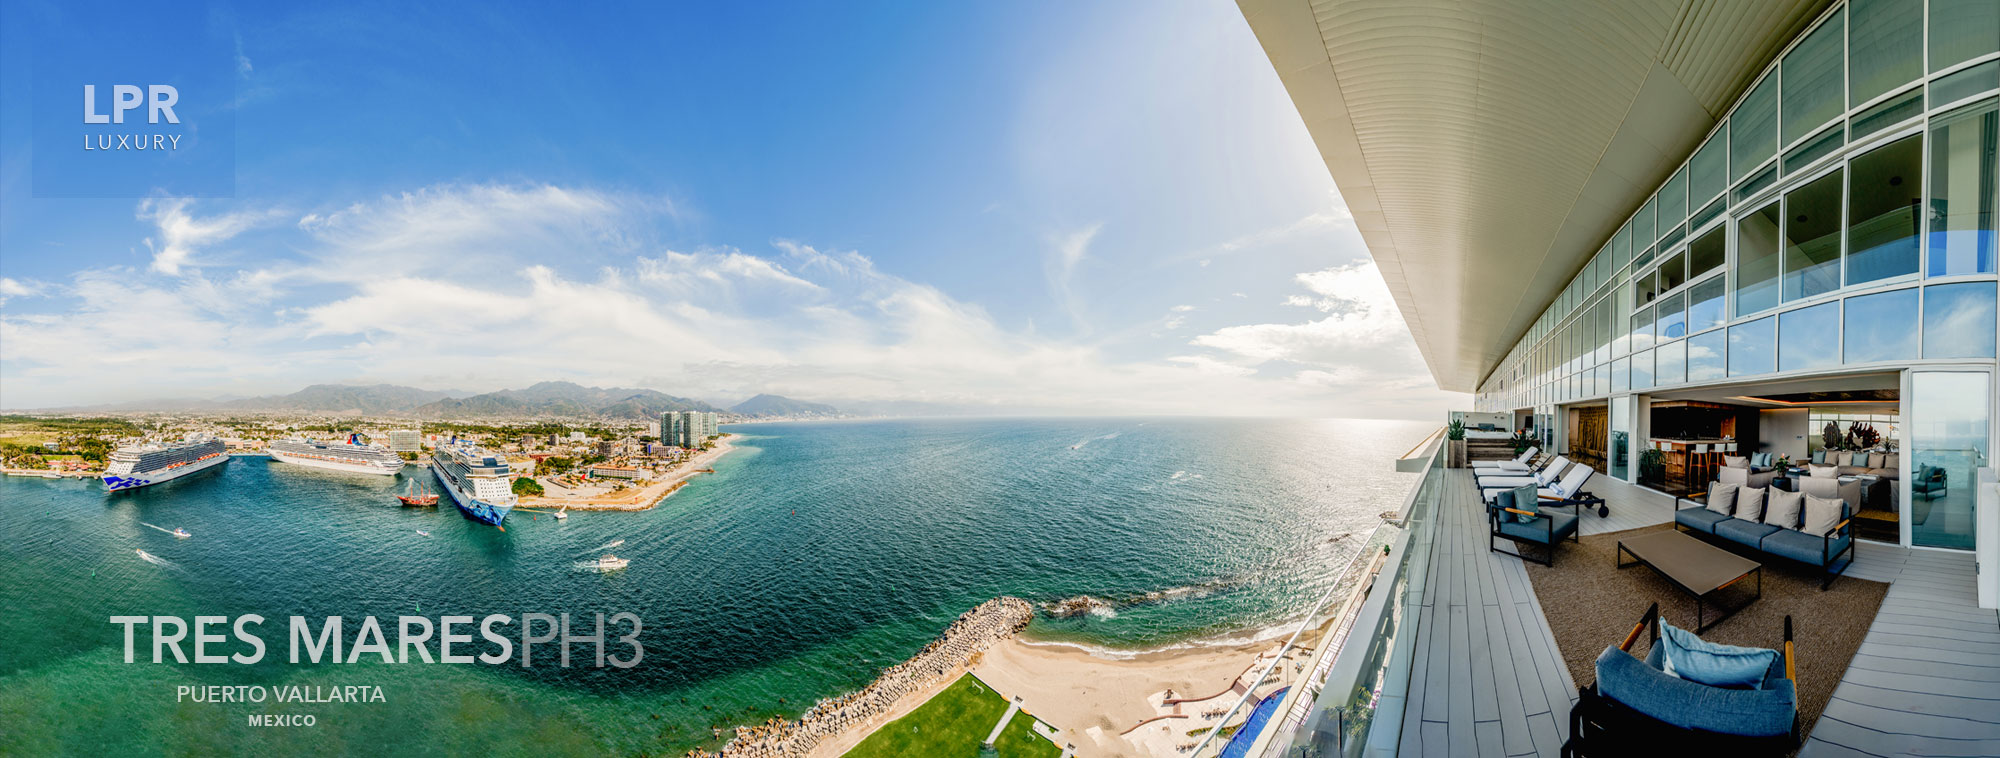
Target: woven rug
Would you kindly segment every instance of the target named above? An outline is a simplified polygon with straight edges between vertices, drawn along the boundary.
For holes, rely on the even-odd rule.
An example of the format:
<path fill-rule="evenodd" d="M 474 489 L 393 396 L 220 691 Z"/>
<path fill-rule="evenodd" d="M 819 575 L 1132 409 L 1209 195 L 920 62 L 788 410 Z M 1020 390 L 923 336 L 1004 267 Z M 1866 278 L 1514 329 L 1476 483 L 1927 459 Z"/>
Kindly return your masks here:
<path fill-rule="evenodd" d="M 1783 559 L 1767 558 L 1719 539 L 1689 535 L 1764 564 L 1762 597 L 1702 634 L 1703 639 L 1724 644 L 1780 649 L 1782 645 L 1784 616 L 1793 617 L 1800 724 L 1809 733 L 1839 683 L 1879 609 L 1889 585 L 1844 576 L 1822 593 L 1817 571 Z M 1566 665 L 1578 687 L 1595 682 L 1594 662 L 1607 646 L 1619 644 L 1653 602 L 1659 602 L 1663 619 L 1677 626 L 1693 630 L 1696 607 L 1693 599 L 1646 566 L 1636 564 L 1620 570 L 1613 565 L 1616 545 L 1620 537 L 1674 528 L 1669 524 L 1581 537 L 1581 543 L 1563 543 L 1552 568 L 1526 563 L 1527 572 Z M 1720 592 L 1724 604 L 1740 602 L 1735 586 Z M 1631 651 L 1643 658 L 1649 648 L 1644 634 Z M 1712 603 L 1707 612 L 1712 620 L 1719 612 Z M 1756 577 L 1743 580 L 1754 588 Z"/>

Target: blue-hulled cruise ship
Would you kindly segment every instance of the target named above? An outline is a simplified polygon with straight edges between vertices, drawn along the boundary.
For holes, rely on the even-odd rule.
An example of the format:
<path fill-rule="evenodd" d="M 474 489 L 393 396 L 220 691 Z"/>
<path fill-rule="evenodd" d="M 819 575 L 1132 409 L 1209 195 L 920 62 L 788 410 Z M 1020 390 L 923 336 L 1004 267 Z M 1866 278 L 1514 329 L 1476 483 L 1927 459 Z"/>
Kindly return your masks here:
<path fill-rule="evenodd" d="M 164 482 L 226 463 L 229 458 L 225 445 L 218 439 L 207 437 L 170 442 L 150 442 L 120 447 L 112 453 L 102 479 L 107 489 L 113 491 L 132 489 Z"/>
<path fill-rule="evenodd" d="M 503 457 L 468 443 L 451 443 L 438 446 L 432 454 L 433 469 L 444 488 L 463 514 L 478 521 L 499 526 L 517 503 L 517 496 L 512 493 L 508 465 Z"/>

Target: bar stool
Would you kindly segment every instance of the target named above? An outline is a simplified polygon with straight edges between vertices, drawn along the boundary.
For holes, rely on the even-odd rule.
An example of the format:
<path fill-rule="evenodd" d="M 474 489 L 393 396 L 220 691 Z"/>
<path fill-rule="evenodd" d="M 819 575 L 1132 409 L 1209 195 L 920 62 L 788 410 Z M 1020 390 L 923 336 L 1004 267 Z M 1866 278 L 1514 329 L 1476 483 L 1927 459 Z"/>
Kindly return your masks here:
<path fill-rule="evenodd" d="M 1698 485 L 1710 480 L 1708 473 L 1710 452 L 1711 445 L 1707 443 L 1694 444 L 1693 459 L 1696 463 L 1696 471 L 1699 475 L 1690 482 L 1691 485 Z"/>

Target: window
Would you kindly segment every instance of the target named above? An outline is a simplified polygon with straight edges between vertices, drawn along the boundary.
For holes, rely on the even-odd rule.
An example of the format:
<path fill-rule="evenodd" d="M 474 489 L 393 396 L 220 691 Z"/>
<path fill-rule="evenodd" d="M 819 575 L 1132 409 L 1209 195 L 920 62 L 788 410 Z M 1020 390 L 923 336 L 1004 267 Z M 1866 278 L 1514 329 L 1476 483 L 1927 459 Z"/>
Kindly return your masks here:
<path fill-rule="evenodd" d="M 1686 336 L 1685 293 L 1677 293 L 1663 297 L 1657 307 L 1658 320 L 1657 324 L 1659 339 L 1663 341 Z"/>
<path fill-rule="evenodd" d="M 1676 341 L 1663 345 L 1655 350 L 1656 366 L 1655 370 L 1656 384 L 1662 386 L 1685 383 L 1686 379 L 1686 341 Z"/>
<path fill-rule="evenodd" d="M 1918 354 L 1917 331 L 1909 327 L 1918 321 L 1918 289 L 1913 288 L 1850 298 L 1845 301 L 1845 324 L 1843 346 L 1844 362 L 1851 364 L 1915 359 Z"/>
<path fill-rule="evenodd" d="M 1996 345 L 1996 285 L 1991 282 L 1970 282 L 1932 286 L 1924 288 L 1923 357 L 1927 359 L 1950 358 L 1994 358 Z"/>
<path fill-rule="evenodd" d="M 1692 382 L 1702 382 L 1722 379 L 1725 375 L 1725 332 L 1718 330 L 1694 337 L 1687 341 L 1687 381 Z"/>
<path fill-rule="evenodd" d="M 1772 372 L 1774 364 L 1773 333 L 1773 317 L 1766 317 L 1748 323 L 1731 326 L 1728 330 L 1728 363 L 1730 376 L 1742 376 Z"/>
<path fill-rule="evenodd" d="M 1622 226 L 1614 236 L 1612 242 L 1615 259 L 1622 261 L 1633 261 L 1633 248 L 1631 243 L 1630 222 Z M 1634 261 L 1635 268 L 1643 263 Z"/>
<path fill-rule="evenodd" d="M 1729 131 L 1726 124 L 1693 155 L 1687 167 L 1689 180 L 1688 191 L 1691 206 L 1703 205 L 1723 192 L 1728 184 L 1726 152 Z"/>
<path fill-rule="evenodd" d="M 1933 120 L 1930 145 L 1930 213 L 1928 275 L 1933 276 L 1994 272 L 1997 220 L 2000 216 L 2000 193 L 1996 193 L 1996 144 L 2000 144 L 2000 102 L 1987 102 Z"/>
<path fill-rule="evenodd" d="M 1646 389 L 1653 386 L 1653 368 L 1654 354 L 1650 351 L 1635 354 L 1632 358 L 1630 381 L 1632 390 Z"/>
<path fill-rule="evenodd" d="M 1849 104 L 1859 105 L 1913 80 L 1922 74 L 1923 33 L 1922 24 L 1924 10 L 1922 0 L 1850 0 L 1851 23 L 1849 29 Z"/>
<path fill-rule="evenodd" d="M 1688 168 L 1682 167 L 1668 181 L 1659 192 L 1658 225 L 1663 229 L 1675 227 L 1686 218 L 1688 210 L 1687 195 L 1687 186 Z"/>
<path fill-rule="evenodd" d="M 1641 351 L 1651 348 L 1655 342 L 1653 320 L 1654 309 L 1650 306 L 1641 310 L 1631 317 L 1631 343 L 1635 351 Z"/>
<path fill-rule="evenodd" d="M 1777 75 L 1767 75 L 1745 98 L 1730 116 L 1730 173 L 1733 180 L 1741 180 L 1775 154 L 1777 147 Z"/>
<path fill-rule="evenodd" d="M 1833 366 L 1839 363 L 1840 302 L 1831 302 L 1779 314 L 1778 371 L 1805 370 Z"/>
<path fill-rule="evenodd" d="M 1909 466 L 1913 479 L 1911 489 L 1923 504 L 1917 511 L 1926 517 L 1909 525 L 1912 545 L 1965 549 L 1974 548 L 1977 470 L 1988 465 L 1988 430 L 1992 422 L 1990 410 L 1991 380 L 1988 372 L 1915 371 L 1910 376 Z"/>
<path fill-rule="evenodd" d="M 1783 300 L 1787 302 L 1811 297 L 1838 289 L 1840 285 L 1839 259 L 1840 251 L 1842 172 L 1837 170 L 1785 195 L 1786 212 L 1783 289 Z"/>
<path fill-rule="evenodd" d="M 1692 242 L 1688 252 L 1688 277 L 1692 279 L 1697 278 L 1706 273 L 1721 268 L 1726 261 L 1726 244 L 1722 227 L 1718 227 Z"/>
<path fill-rule="evenodd" d="M 1665 292 L 1679 287 L 1687 282 L 1686 257 L 1685 253 L 1677 253 L 1663 260 L 1658 270 L 1660 291 Z"/>
<path fill-rule="evenodd" d="M 1648 271 L 1633 278 L 1633 290 L 1635 301 L 1640 304 L 1649 304 L 1656 298 L 1660 291 L 1657 286 L 1657 275 L 1655 271 Z"/>
<path fill-rule="evenodd" d="M 1635 243 L 1641 245 L 1651 245 L 1657 240 L 1655 224 L 1655 217 L 1656 199 L 1649 199 L 1632 220 L 1632 226 Z"/>
<path fill-rule="evenodd" d="M 1688 292 L 1688 332 L 1693 333 L 1723 325 L 1725 319 L 1724 302 L 1726 290 L 1724 277 L 1716 276 L 1695 284 Z"/>
<path fill-rule="evenodd" d="M 1919 266 L 1918 233 L 1918 210 L 1921 204 L 1922 135 L 1912 135 L 1853 159 L 1850 165 L 1851 183 L 1848 204 L 1847 284 L 1852 285 L 1917 273 Z"/>
<path fill-rule="evenodd" d="M 1844 10 L 1837 10 L 1799 42 L 1781 63 L 1783 84 L 1782 99 L 1782 144 L 1788 145 L 1812 132 L 1845 111 L 1844 39 Z"/>
<path fill-rule="evenodd" d="M 1742 316 L 1770 308 L 1778 305 L 1779 243 L 1779 204 L 1774 202 L 1739 220 L 1738 224 L 1736 304 L 1735 315 Z"/>
<path fill-rule="evenodd" d="M 1930 68 L 1933 73 L 2000 48 L 2000 4 L 1989 0 L 1930 0 L 1929 47 Z"/>

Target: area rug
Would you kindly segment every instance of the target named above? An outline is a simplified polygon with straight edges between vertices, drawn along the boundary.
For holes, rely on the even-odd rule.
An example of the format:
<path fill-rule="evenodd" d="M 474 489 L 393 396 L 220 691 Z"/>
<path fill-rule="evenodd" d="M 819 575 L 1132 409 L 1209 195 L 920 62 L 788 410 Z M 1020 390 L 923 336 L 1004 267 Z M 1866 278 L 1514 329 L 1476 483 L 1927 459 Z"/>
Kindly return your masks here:
<path fill-rule="evenodd" d="M 1800 724 L 1809 731 L 1830 699 L 1878 611 L 1889 585 L 1844 576 L 1822 593 L 1818 573 L 1798 564 L 1736 548 L 1734 552 L 1764 564 L 1762 597 L 1702 634 L 1704 640 L 1735 645 L 1781 649 L 1785 615 L 1793 617 Z M 1567 667 L 1579 687 L 1595 682 L 1594 662 L 1607 646 L 1619 644 L 1654 601 L 1659 603 L 1665 621 L 1693 630 L 1696 609 L 1694 600 L 1644 565 L 1615 568 L 1614 556 L 1619 538 L 1674 528 L 1670 523 L 1643 528 L 1581 537 L 1581 543 L 1563 543 L 1552 568 L 1526 563 L 1527 572 Z M 1649 647 L 1644 634 L 1632 650 L 1643 658 Z M 1724 603 L 1739 602 L 1734 587 L 1723 591 Z M 1689 535 L 1725 549 L 1735 547 L 1720 540 Z M 1719 611 L 1711 606 L 1708 611 L 1712 619 Z"/>

